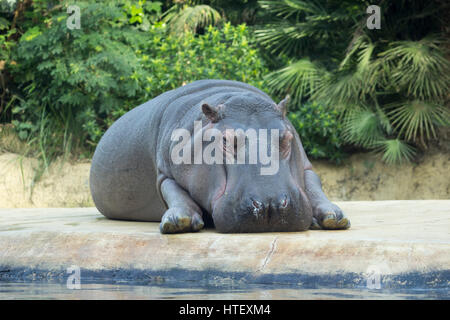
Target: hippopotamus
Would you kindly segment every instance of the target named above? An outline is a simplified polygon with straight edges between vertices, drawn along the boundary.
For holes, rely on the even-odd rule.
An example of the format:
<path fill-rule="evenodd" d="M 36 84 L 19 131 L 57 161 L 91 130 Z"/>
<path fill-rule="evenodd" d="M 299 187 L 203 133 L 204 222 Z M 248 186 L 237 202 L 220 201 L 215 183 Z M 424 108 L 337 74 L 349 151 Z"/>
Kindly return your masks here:
<path fill-rule="evenodd" d="M 294 232 L 312 229 L 349 229 L 350 221 L 339 207 L 328 200 L 322 189 L 321 182 L 308 159 L 298 134 L 286 116 L 288 97 L 277 104 L 263 91 L 245 83 L 227 80 L 198 80 L 160 95 L 126 113 L 113 123 L 100 140 L 93 156 L 90 174 L 90 189 L 95 205 L 104 216 L 111 219 L 158 222 L 161 233 L 197 232 L 205 226 L 210 226 L 222 233 L 278 232 Z M 275 171 L 262 175 L 262 169 L 267 168 L 258 157 L 256 162 L 209 161 L 180 161 L 172 157 L 178 153 L 188 160 L 192 160 L 196 155 L 183 154 L 192 147 L 208 147 L 208 141 L 201 133 L 209 129 L 223 134 L 223 140 L 214 135 L 214 141 L 220 139 L 223 147 L 211 153 L 216 159 L 236 157 L 236 135 L 229 137 L 232 130 L 244 132 L 250 129 L 260 132 L 267 130 L 271 132 L 269 144 L 271 154 L 277 162 Z M 244 150 L 244 159 L 250 155 L 249 143 L 238 146 Z M 183 144 L 174 132 L 181 129 L 186 134 Z M 260 142 L 261 136 L 256 138 Z"/>

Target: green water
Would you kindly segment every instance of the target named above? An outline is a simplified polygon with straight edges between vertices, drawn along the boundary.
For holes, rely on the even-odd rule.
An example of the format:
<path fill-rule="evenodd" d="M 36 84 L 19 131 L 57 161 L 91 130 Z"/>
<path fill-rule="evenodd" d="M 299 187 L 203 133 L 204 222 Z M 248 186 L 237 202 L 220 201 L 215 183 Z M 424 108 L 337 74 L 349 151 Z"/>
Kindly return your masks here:
<path fill-rule="evenodd" d="M 137 284 L 113 284 L 93 283 L 81 284 L 81 289 L 68 289 L 65 283 L 33 282 L 2 282 L 0 284 L 0 299 L 130 299 L 197 299 L 201 300 L 214 299 L 253 299 L 257 300 L 272 299 L 364 299 L 449 299 L 449 293 L 447 289 L 431 290 L 390 290 L 376 289 L 370 290 L 365 288 L 351 289 L 326 288 L 308 289 L 293 287 L 275 287 L 270 285 L 262 286 L 250 286 L 242 287 L 209 285 L 200 287 L 194 283 L 190 286 L 186 284 L 176 287 Z"/>

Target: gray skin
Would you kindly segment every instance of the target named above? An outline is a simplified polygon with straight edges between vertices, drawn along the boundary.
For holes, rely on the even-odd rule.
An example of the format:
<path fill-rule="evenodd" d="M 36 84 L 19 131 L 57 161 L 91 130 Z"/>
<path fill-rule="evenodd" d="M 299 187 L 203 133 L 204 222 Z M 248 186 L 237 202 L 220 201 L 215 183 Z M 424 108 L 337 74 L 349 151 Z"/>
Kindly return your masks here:
<path fill-rule="evenodd" d="M 286 117 L 286 99 L 276 105 L 267 94 L 252 86 L 241 82 L 222 80 L 201 80 L 167 92 L 135 108 L 124 115 L 109 128 L 100 141 L 93 157 L 90 175 L 90 189 L 96 206 L 103 215 L 111 219 L 160 222 L 160 232 L 165 233 L 194 232 L 203 228 L 206 221 L 212 221 L 217 231 L 225 233 L 299 231 L 310 229 L 348 229 L 351 223 L 339 207 L 329 201 L 322 190 L 320 179 L 312 169 L 295 129 Z M 194 134 L 194 121 L 202 121 L 203 129 L 214 128 L 222 131 L 226 128 L 280 129 L 279 170 L 275 175 L 260 175 L 260 163 L 254 164 L 174 164 L 171 159 L 171 150 L 179 141 L 171 141 L 173 129 L 185 128 L 191 132 L 191 143 L 200 136 Z"/>

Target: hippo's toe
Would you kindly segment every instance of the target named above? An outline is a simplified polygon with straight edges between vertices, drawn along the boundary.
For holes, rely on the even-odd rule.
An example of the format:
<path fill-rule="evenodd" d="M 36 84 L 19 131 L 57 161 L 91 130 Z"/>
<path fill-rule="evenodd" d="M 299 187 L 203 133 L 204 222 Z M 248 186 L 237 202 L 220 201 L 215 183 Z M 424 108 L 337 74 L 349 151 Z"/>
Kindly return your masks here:
<path fill-rule="evenodd" d="M 314 210 L 314 215 L 313 222 L 310 229 L 347 229 L 351 227 L 350 221 L 345 215 L 339 207 L 332 203 L 325 203 L 317 206 Z"/>
<path fill-rule="evenodd" d="M 204 227 L 204 223 L 200 214 L 187 208 L 177 207 L 172 207 L 167 210 L 163 216 L 160 225 L 160 232 L 164 234 L 177 233 L 190 232 L 194 232 L 198 231 Z"/>

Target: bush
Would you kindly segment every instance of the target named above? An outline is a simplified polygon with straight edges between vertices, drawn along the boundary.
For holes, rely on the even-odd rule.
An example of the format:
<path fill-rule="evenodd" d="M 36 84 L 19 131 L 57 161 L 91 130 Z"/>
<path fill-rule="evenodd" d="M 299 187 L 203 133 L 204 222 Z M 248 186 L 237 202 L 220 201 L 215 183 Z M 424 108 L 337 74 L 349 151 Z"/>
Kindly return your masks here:
<path fill-rule="evenodd" d="M 135 105 L 145 93 L 143 81 L 145 74 L 133 49 L 137 44 L 135 40 L 140 34 L 136 35 L 133 28 L 129 26 L 121 8 L 110 4 L 92 4 L 80 3 L 82 15 L 82 29 L 69 30 L 66 25 L 67 15 L 65 11 L 54 16 L 45 24 L 38 25 L 28 30 L 20 39 L 15 59 L 17 64 L 11 71 L 21 90 L 23 101 L 12 110 L 15 116 L 14 123 L 19 131 L 19 136 L 24 139 L 31 138 L 42 144 L 41 151 L 48 149 L 46 145 L 70 146 L 73 141 L 78 146 L 94 145 L 102 134 L 101 129 L 117 109 Z M 92 118 L 96 118 L 101 125 L 93 125 Z"/>
<path fill-rule="evenodd" d="M 204 78 L 218 78 L 244 81 L 258 86 L 262 85 L 261 77 L 265 70 L 256 50 L 250 47 L 247 28 L 243 25 L 235 27 L 228 24 L 221 29 L 209 27 L 203 35 L 186 34 L 182 37 L 168 36 L 165 24 L 155 22 L 146 28 L 140 22 L 150 20 L 130 18 L 130 7 L 111 2 L 98 3 L 78 2 L 82 16 L 80 30 L 69 30 L 66 26 L 67 15 L 64 8 L 57 12 L 44 23 L 29 29 L 20 39 L 15 56 L 16 65 L 11 67 L 11 71 L 21 91 L 22 101 L 13 109 L 15 122 L 21 138 L 35 142 L 45 160 L 47 151 L 53 149 L 56 153 L 74 146 L 92 151 L 103 133 L 114 120 L 136 106 L 166 91 L 180 86 L 185 83 Z"/>
<path fill-rule="evenodd" d="M 12 2 L 0 1 L 0 121 L 1 121 L 8 117 L 3 116 L 8 108 L 12 99 L 11 95 L 11 91 L 8 85 L 10 81 L 6 69 L 11 63 L 15 63 L 11 59 L 11 54 L 15 47 L 16 43 L 13 38 L 17 32 L 17 29 L 14 23 L 12 23 L 14 15 L 14 3 Z"/>
<path fill-rule="evenodd" d="M 345 154 L 341 149 L 342 141 L 340 137 L 342 130 L 341 126 L 337 119 L 338 113 L 335 109 L 328 108 L 315 102 L 304 103 L 297 111 L 289 112 L 288 117 L 299 134 L 304 148 L 308 156 L 314 159 L 325 159 L 339 163 L 343 158 Z"/>
<path fill-rule="evenodd" d="M 262 77 L 265 69 L 256 49 L 251 48 L 249 44 L 248 31 L 246 25 L 232 26 L 228 23 L 221 29 L 209 26 L 203 35 L 198 35 L 188 32 L 184 33 L 182 38 L 167 34 L 165 24 L 155 24 L 150 31 L 150 38 L 151 44 L 145 44 L 143 49 L 138 52 L 142 58 L 143 67 L 151 74 L 147 79 L 146 89 L 151 96 L 155 96 L 161 93 L 199 79 L 223 79 L 243 81 L 259 87 L 263 85 Z"/>

